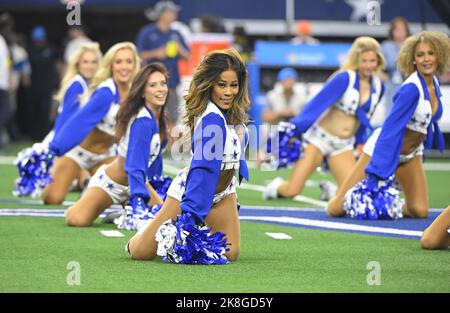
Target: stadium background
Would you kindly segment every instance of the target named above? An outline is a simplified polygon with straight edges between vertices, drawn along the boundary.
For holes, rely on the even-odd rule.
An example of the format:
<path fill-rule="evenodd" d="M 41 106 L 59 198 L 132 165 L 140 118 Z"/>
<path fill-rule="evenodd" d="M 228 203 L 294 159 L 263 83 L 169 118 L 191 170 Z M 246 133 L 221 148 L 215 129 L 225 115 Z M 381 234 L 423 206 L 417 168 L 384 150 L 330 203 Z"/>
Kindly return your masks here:
<path fill-rule="evenodd" d="M 256 216 L 264 214 L 270 209 L 281 217 L 309 219 L 311 214 L 321 222 L 332 222 L 320 208 L 321 204 L 310 200 L 318 198 L 317 181 L 324 178 L 331 179 L 328 174 L 316 173 L 304 192 L 305 199 L 270 202 L 271 208 L 263 207 L 268 203 L 261 200 L 260 188 L 276 175 L 287 176 L 289 172 L 273 173 L 251 169 L 252 182 L 238 193 L 243 209 L 242 235 L 243 249 L 240 261 L 229 265 L 225 269 L 214 267 L 171 267 L 161 261 L 144 263 L 130 261 L 123 252 L 122 246 L 133 234 L 127 231 L 123 238 L 105 238 L 99 235 L 101 229 L 114 229 L 113 225 L 103 225 L 98 221 L 92 228 L 76 229 L 65 227 L 61 211 L 79 196 L 72 192 L 64 206 L 42 206 L 37 199 L 26 198 L 19 201 L 11 196 L 17 172 L 11 161 L 14 156 L 27 143 L 9 146 L 6 158 L 0 158 L 0 208 L 6 212 L 0 219 L 0 291 L 27 292 L 77 292 L 81 291 L 146 292 L 370 292 L 450 292 L 448 253 L 437 251 L 433 252 L 420 250 L 417 234 L 431 222 L 439 210 L 449 204 L 447 183 L 450 179 L 447 149 L 443 160 L 436 160 L 438 154 L 432 153 L 427 171 L 432 211 L 429 218 L 406 226 L 394 221 L 378 223 L 360 223 L 361 226 L 383 227 L 380 232 L 352 231 L 337 232 L 339 225 L 294 227 L 286 221 L 273 218 L 271 224 L 251 222 L 251 217 L 261 222 Z M 390 20 L 396 16 L 402 16 L 409 20 L 413 33 L 423 29 L 449 32 L 450 12 L 445 10 L 446 1 L 404 0 L 381 0 L 381 25 L 368 26 L 365 14 L 358 14 L 370 1 L 358 0 L 289 0 L 285 1 L 265 0 L 240 1 L 236 0 L 180 0 L 175 2 L 183 7 L 178 19 L 190 26 L 194 36 L 198 35 L 201 15 L 210 15 L 221 19 L 229 35 L 236 25 L 243 25 L 253 48 L 257 47 L 259 42 L 286 42 L 295 35 L 295 21 L 309 18 L 313 27 L 313 35 L 325 43 L 349 44 L 356 36 L 369 35 L 381 41 L 386 38 Z M 149 22 L 144 13 L 156 0 L 130 0 L 126 1 L 87 0 L 81 1 L 81 24 L 87 29 L 89 37 L 100 42 L 103 51 L 118 41 L 134 41 L 140 28 Z M 60 50 L 67 30 L 65 1 L 51 0 L 0 0 L 0 12 L 10 12 L 15 19 L 15 30 L 29 37 L 31 29 L 38 24 L 45 26 L 51 43 Z M 338 65 L 286 63 L 285 59 L 265 62 L 256 58 L 249 62 L 249 70 L 259 72 L 258 79 L 251 81 L 253 119 L 258 120 L 265 92 L 275 81 L 277 70 L 286 65 L 295 66 L 301 73 L 300 82 L 311 81 L 321 84 Z M 371 260 L 377 260 L 383 267 L 383 283 L 377 287 L 369 286 L 366 281 L 366 264 Z M 67 265 L 71 259 L 80 262 L 84 274 L 81 286 L 71 286 L 66 283 Z M 446 146 L 449 147 L 450 115 L 448 106 L 441 122 L 446 135 Z M 279 241 L 267 239 L 266 232 L 281 232 L 289 234 L 294 240 Z M 393 227 L 405 230 L 406 235 L 386 235 L 383 231 Z M 166 174 L 172 174 L 180 164 L 168 162 L 165 168 Z M 444 85 L 445 99 L 450 99 L 449 85 Z M 17 211 L 12 215 L 5 210 L 27 210 L 27 216 L 19 216 L 26 211 Z M 31 211 L 36 211 L 49 217 L 33 217 Z M 264 57 L 264 49 L 254 54 Z"/>

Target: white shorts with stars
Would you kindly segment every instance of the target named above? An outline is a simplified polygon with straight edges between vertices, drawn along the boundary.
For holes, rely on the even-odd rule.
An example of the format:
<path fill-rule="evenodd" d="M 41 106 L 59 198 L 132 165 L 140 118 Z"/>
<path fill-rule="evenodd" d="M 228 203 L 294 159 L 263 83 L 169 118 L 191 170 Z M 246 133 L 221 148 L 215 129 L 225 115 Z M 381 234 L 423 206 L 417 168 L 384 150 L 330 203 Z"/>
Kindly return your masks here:
<path fill-rule="evenodd" d="M 115 182 L 106 174 L 105 170 L 107 165 L 102 165 L 96 172 L 93 177 L 89 180 L 88 188 L 97 187 L 103 190 L 110 196 L 113 201 L 113 204 L 122 204 L 129 199 L 129 186 L 122 185 Z"/>
<path fill-rule="evenodd" d="M 304 133 L 303 138 L 304 142 L 303 143 L 304 149 L 309 144 L 313 144 L 320 150 L 325 157 L 338 155 L 344 152 L 354 150 L 355 137 L 351 137 L 347 139 L 343 139 L 332 135 L 318 125 L 314 124 Z"/>
<path fill-rule="evenodd" d="M 185 167 L 187 168 L 182 169 L 173 180 L 167 192 L 167 195 L 181 202 L 182 197 L 185 191 L 187 176 L 190 167 Z M 213 205 L 219 202 L 227 196 L 231 194 L 236 193 L 236 188 L 237 180 L 235 176 L 234 176 L 229 186 L 223 191 L 219 193 L 214 194 Z"/>

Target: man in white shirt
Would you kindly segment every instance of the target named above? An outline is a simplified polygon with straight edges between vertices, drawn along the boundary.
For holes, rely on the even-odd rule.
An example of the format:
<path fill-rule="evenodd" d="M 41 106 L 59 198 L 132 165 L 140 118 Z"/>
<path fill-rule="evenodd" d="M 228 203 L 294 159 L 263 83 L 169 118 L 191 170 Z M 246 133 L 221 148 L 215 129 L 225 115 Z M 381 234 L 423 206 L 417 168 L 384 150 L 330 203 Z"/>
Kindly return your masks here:
<path fill-rule="evenodd" d="M 269 91 L 267 95 L 267 105 L 263 113 L 263 121 L 270 124 L 276 124 L 282 121 L 289 121 L 289 119 L 299 114 L 299 113 L 307 101 L 307 94 L 296 85 L 298 79 L 298 75 L 295 69 L 291 68 L 284 68 L 278 73 L 277 82 L 272 90 Z"/>

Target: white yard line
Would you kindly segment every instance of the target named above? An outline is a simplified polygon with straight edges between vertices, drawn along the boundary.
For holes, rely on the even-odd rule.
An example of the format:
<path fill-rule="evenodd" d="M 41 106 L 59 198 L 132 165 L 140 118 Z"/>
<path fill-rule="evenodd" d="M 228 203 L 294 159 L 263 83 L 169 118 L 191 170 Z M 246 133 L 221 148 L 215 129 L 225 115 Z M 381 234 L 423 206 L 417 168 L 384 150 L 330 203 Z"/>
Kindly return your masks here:
<path fill-rule="evenodd" d="M 293 239 L 292 237 L 284 233 L 279 233 L 265 232 L 266 235 L 274 239 L 282 240 L 286 240 Z"/>
<path fill-rule="evenodd" d="M 379 233 L 397 235 L 401 235 L 419 237 L 423 236 L 421 231 L 406 230 L 393 228 L 388 228 L 344 223 L 315 220 L 302 218 L 288 217 L 257 216 L 241 216 L 239 220 L 250 221 L 256 221 L 273 222 L 306 226 L 309 226 L 322 228 L 338 230 L 344 230 L 359 231 L 371 233 Z"/>
<path fill-rule="evenodd" d="M 422 237 L 422 231 L 408 230 L 393 228 L 370 226 L 346 223 L 317 220 L 312 219 L 283 216 L 279 217 L 273 216 L 240 216 L 239 219 L 245 221 L 253 221 L 272 222 L 305 226 L 337 230 L 359 231 L 369 233 L 378 233 L 396 235 L 400 235 L 418 237 Z M 0 209 L 0 216 L 22 216 L 45 217 L 64 217 L 64 210 L 58 209 L 49 210 L 29 209 L 14 209 L 10 208 L 8 209 Z"/>

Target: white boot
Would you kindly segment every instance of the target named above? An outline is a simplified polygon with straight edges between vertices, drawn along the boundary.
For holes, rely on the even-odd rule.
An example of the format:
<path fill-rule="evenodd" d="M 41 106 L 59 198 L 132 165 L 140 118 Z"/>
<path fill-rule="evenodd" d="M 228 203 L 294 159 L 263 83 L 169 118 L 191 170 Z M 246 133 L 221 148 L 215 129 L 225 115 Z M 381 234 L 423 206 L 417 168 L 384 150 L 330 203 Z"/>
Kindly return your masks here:
<path fill-rule="evenodd" d="M 280 177 L 277 177 L 269 183 L 264 189 L 263 194 L 263 199 L 266 200 L 276 199 L 278 196 L 277 190 L 280 185 L 284 182 L 284 179 Z"/>
<path fill-rule="evenodd" d="M 328 201 L 336 194 L 338 187 L 333 183 L 329 181 L 323 181 L 321 182 L 320 182 L 319 186 L 322 191 L 322 193 L 320 197 L 320 200 L 324 201 Z"/>

